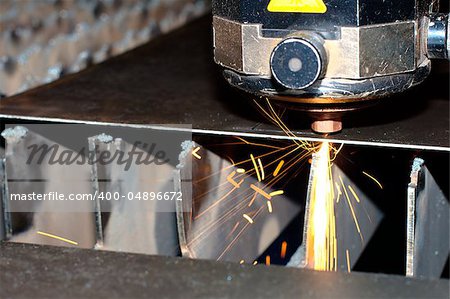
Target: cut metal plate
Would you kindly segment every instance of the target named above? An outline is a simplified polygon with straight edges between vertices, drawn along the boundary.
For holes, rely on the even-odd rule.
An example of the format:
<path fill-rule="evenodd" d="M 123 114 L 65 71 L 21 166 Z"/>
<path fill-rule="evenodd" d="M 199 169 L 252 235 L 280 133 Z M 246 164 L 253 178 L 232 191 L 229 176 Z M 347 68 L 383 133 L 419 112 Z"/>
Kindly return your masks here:
<path fill-rule="evenodd" d="M 29 149 L 33 146 L 54 146 L 53 141 L 24 127 L 18 126 L 13 128 L 9 128 L 2 132 L 2 136 L 6 139 L 5 166 L 7 181 L 5 185 L 6 191 L 3 196 L 4 218 L 7 240 L 14 242 L 33 243 L 60 246 L 73 246 L 75 243 L 82 248 L 92 248 L 95 242 L 94 223 L 93 213 L 81 212 L 81 210 L 89 210 L 90 202 L 77 202 L 79 210 L 72 210 L 73 202 L 66 202 L 63 208 L 61 202 L 50 200 L 16 200 L 14 195 L 22 195 L 39 194 L 53 192 L 54 194 L 66 192 L 90 193 L 89 168 L 85 165 L 70 165 L 70 170 L 64 165 L 50 163 L 51 155 L 47 155 L 42 161 L 38 159 L 29 159 Z M 70 243 L 46 236 L 40 233 L 48 233 L 62 236 L 75 242 Z M 67 147 L 60 146 L 62 151 L 70 151 Z"/>
<path fill-rule="evenodd" d="M 6 200 L 6 180 L 5 163 L 4 152 L 2 148 L 0 148 L 0 240 L 2 240 L 6 237 L 6 233 L 7 229 L 5 228 L 5 224 L 10 222 L 10 220 L 6 221 L 5 222 L 6 217 L 9 217 L 9 214 L 5 213 L 5 209 L 4 208 Z M 9 232 L 9 227 L 8 230 Z"/>
<path fill-rule="evenodd" d="M 269 196 L 273 190 L 264 181 L 260 182 L 251 176 L 251 169 L 240 174 L 238 167 L 210 151 L 191 142 L 185 142 L 178 169 L 175 175 L 176 186 L 186 195 L 186 185 L 192 185 L 193 196 L 187 196 L 177 203 L 178 230 L 181 250 L 184 257 L 251 263 L 260 256 L 281 233 L 301 209 L 298 205 L 284 195 Z M 195 152 L 200 158 L 191 158 L 191 152 L 196 149 L 202 149 Z M 266 198 L 263 194 L 271 199 Z"/>
<path fill-rule="evenodd" d="M 408 187 L 407 244 L 406 275 L 409 276 L 427 278 L 438 278 L 440 277 L 450 253 L 450 206 L 448 200 L 439 187 L 422 159 L 416 158 L 413 163 L 411 174 L 411 181 Z"/>
<path fill-rule="evenodd" d="M 260 111 L 248 104 L 254 102 L 252 97 L 235 91 L 226 83 L 213 60 L 211 25 L 211 17 L 205 17 L 165 36 L 160 37 L 143 46 L 81 72 L 21 94 L 0 100 L 0 117 L 6 118 L 60 122 L 99 123 L 106 125 L 130 125 L 152 127 L 148 124 L 192 124 L 194 133 L 217 134 L 225 135 L 284 139 L 288 138 L 281 129 L 265 120 Z M 422 85 L 402 94 L 393 96 L 372 109 L 356 112 L 344 119 L 344 129 L 341 133 L 328 137 L 331 142 L 450 151 L 449 136 L 448 63 L 444 62 L 440 65 L 434 65 L 434 74 Z M 284 118 L 288 126 L 299 138 L 319 141 L 323 138 L 314 134 L 309 130 L 310 120 L 304 115 L 291 112 Z"/>
<path fill-rule="evenodd" d="M 316 201 L 320 200 L 320 189 L 324 189 L 331 188 L 329 201 L 332 206 L 327 211 L 334 210 L 328 217 L 328 229 L 334 231 L 327 237 L 333 237 L 334 241 L 330 241 L 329 249 L 334 247 L 334 253 L 327 251 L 330 257 L 328 267 L 333 270 L 350 272 L 358 260 L 375 231 L 383 218 L 383 214 L 371 201 L 336 164 L 332 163 L 329 178 L 323 178 L 319 177 L 323 174 L 319 168 L 320 160 L 320 153 L 313 154 L 309 180 L 305 214 L 305 226 L 303 230 L 303 243 L 291 259 L 288 265 L 300 267 L 316 269 L 314 263 L 316 259 L 314 255 L 316 254 L 315 250 L 311 250 L 315 245 L 313 241 L 315 237 L 313 227 L 324 223 L 324 219 L 317 219 L 322 223 L 314 224 L 314 215 L 319 215 L 321 214 L 313 214 L 314 207 L 312 206 Z M 324 179 L 329 180 L 331 186 L 320 184 L 317 182 Z M 314 197 L 316 193 L 317 198 Z"/>
<path fill-rule="evenodd" d="M 101 195 L 96 198 L 95 218 L 96 222 L 96 248 L 101 250 L 122 251 L 131 253 L 152 254 L 175 256 L 179 255 L 179 246 L 177 236 L 175 209 L 175 203 L 147 199 L 145 203 L 131 196 L 139 197 L 146 192 L 167 194 L 173 190 L 172 174 L 174 170 L 173 166 L 169 164 L 157 165 L 153 164 L 141 165 L 134 163 L 130 164 L 130 168 L 126 170 L 118 163 L 103 163 L 99 160 L 98 156 L 108 152 L 112 158 L 116 152 L 134 152 L 138 155 L 144 156 L 147 154 L 145 150 L 134 148 L 136 146 L 120 138 L 114 138 L 108 135 L 103 134 L 89 138 L 89 145 L 90 153 L 97 162 L 91 164 L 92 172 L 93 193 Z"/>
<path fill-rule="evenodd" d="M 174 132 L 91 126 L 71 124 L 27 124 L 27 128 L 23 126 L 9 127 L 2 132 L 6 145 L 5 159 L 0 155 L 0 185 L 1 237 L 9 241 L 59 246 L 73 246 L 147 254 L 179 255 L 176 221 L 175 199 L 166 199 L 166 195 L 173 194 L 173 172 L 178 160 L 181 141 L 192 138 L 188 131 Z M 112 135 L 123 137 L 114 139 Z"/>

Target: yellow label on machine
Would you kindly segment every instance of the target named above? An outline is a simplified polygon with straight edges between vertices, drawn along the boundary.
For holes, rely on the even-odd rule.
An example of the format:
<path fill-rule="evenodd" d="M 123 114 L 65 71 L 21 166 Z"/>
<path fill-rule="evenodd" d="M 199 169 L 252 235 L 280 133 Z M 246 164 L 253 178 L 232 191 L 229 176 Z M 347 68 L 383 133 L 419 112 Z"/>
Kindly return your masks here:
<path fill-rule="evenodd" d="M 327 10 L 327 8 L 323 1 L 324 0 L 270 0 L 267 10 L 270 12 L 276 12 L 297 13 L 325 13 Z"/>

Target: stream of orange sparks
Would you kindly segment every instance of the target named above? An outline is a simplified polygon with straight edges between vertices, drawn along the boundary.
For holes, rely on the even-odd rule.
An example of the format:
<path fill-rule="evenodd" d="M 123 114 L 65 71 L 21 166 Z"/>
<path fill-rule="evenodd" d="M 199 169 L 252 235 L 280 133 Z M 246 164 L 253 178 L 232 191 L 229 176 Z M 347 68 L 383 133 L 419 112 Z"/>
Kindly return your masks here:
<path fill-rule="evenodd" d="M 330 146 L 328 142 L 323 142 L 320 150 L 316 153 L 311 193 L 309 207 L 309 221 L 307 246 L 308 266 L 316 270 L 331 271 L 336 270 L 337 247 L 336 240 L 335 214 L 334 207 L 334 187 L 331 173 L 330 162 Z"/>

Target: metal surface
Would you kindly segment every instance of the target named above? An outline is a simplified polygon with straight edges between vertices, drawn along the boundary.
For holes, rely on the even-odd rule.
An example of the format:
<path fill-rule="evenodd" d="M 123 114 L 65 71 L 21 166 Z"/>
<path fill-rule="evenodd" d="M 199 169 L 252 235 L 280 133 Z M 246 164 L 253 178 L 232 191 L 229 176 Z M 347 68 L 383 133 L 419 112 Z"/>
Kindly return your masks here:
<path fill-rule="evenodd" d="M 431 17 L 429 25 L 427 40 L 427 45 L 428 55 L 430 58 L 445 59 L 449 59 L 450 55 L 450 19 L 448 14 L 436 14 Z"/>
<path fill-rule="evenodd" d="M 84 298 L 187 298 L 304 298 L 449 298 L 448 280 L 439 280 L 431 281 L 376 274 L 344 273 L 329 273 L 290 268 L 241 265 L 227 263 L 109 252 L 8 243 L 0 243 L 0 298 L 57 298 L 61 297 Z"/>
<path fill-rule="evenodd" d="M 29 148 L 34 145 L 43 146 L 47 145 L 52 146 L 53 142 L 45 137 L 28 130 L 20 126 L 3 131 L 2 135 L 6 140 L 5 165 L 5 174 L 7 178 L 5 185 L 7 192 L 2 196 L 5 220 L 6 237 L 9 241 L 50 245 L 72 246 L 51 238 L 44 238 L 35 232 L 39 231 L 50 232 L 76 241 L 81 248 L 93 248 L 95 241 L 93 213 L 76 211 L 70 212 L 70 208 L 63 212 L 57 208 L 62 207 L 54 201 L 22 201 L 10 200 L 9 194 L 23 194 L 54 192 L 69 192 L 90 193 L 89 168 L 85 165 L 71 165 L 69 171 L 59 164 L 49 163 L 49 155 L 41 162 L 35 160 L 29 161 Z M 90 202 L 81 202 L 80 205 L 89 210 Z M 65 147 L 61 146 L 62 151 L 69 150 Z M 65 203 L 70 207 L 71 203 Z"/>
<path fill-rule="evenodd" d="M 415 50 L 415 22 L 398 22 L 397 23 L 356 27 L 342 27 L 339 39 L 332 38 L 324 40 L 324 47 L 327 53 L 324 77 L 339 79 L 364 79 L 414 71 L 416 67 Z M 264 31 L 261 24 L 241 23 L 214 15 L 213 21 L 214 29 L 215 60 L 221 65 L 249 75 L 258 75 L 264 77 L 271 77 L 270 57 L 275 48 L 284 39 L 277 36 L 273 37 L 264 35 Z M 287 31 L 283 33 L 289 37 L 302 33 L 302 31 Z M 394 61 L 392 57 L 400 57 Z"/>
<path fill-rule="evenodd" d="M 208 8 L 208 1 L 178 0 L 145 1 L 138 0 L 116 1 L 94 0 L 90 1 L 80 0 L 60 1 L 48 0 L 31 1 L 13 0 L 1 0 L 0 5 L 0 95 L 11 95 L 57 79 L 64 74 L 77 72 L 93 63 L 99 63 L 110 57 L 115 56 L 144 43 L 158 35 L 169 31 L 206 12 Z"/>
<path fill-rule="evenodd" d="M 4 200 L 6 197 L 6 173 L 4 169 L 5 160 L 4 157 L 4 152 L 2 148 L 0 148 L 0 240 L 3 240 L 6 236 L 5 219 L 7 215 L 4 211 L 4 206 L 5 204 Z"/>
<path fill-rule="evenodd" d="M 408 186 L 407 217 L 407 241 L 406 245 L 407 251 L 406 275 L 410 276 L 428 278 L 439 278 L 444 268 L 450 252 L 450 224 L 449 220 L 450 208 L 448 200 L 443 193 L 430 172 L 425 165 L 425 161 L 419 158 L 415 158 L 412 168 L 411 175 L 411 180 Z"/>
<path fill-rule="evenodd" d="M 244 25 L 215 16 L 213 19 L 214 41 L 214 58 L 217 63 L 225 67 L 229 67 L 242 72 L 249 74 L 265 76 L 270 76 L 271 72 L 269 63 L 272 51 L 281 40 L 278 38 L 268 38 L 262 36 L 262 28 L 260 24 L 246 24 Z"/>
<path fill-rule="evenodd" d="M 256 110 L 245 103 L 251 103 L 254 98 L 235 92 L 225 84 L 213 61 L 211 35 L 211 17 L 206 17 L 168 35 L 158 38 L 149 44 L 76 74 L 19 95 L 0 100 L 0 117 L 9 118 L 3 122 L 11 122 L 15 119 L 91 123 L 144 126 L 153 127 L 148 124 L 192 124 L 194 133 L 248 136 L 258 136 L 264 138 L 288 139 L 280 128 L 267 122 Z M 386 99 L 383 104 L 367 111 L 361 111 L 343 120 L 353 128 L 346 128 L 339 134 L 327 138 L 338 142 L 407 148 L 430 149 L 449 151 L 449 98 L 447 86 L 448 82 L 448 63 L 434 68 L 435 74 L 424 84 L 409 92 Z M 300 138 L 311 140 L 323 140 L 309 130 L 310 125 L 301 114 L 289 113 L 284 119 L 293 132 Z"/>
<path fill-rule="evenodd" d="M 107 200 L 97 197 L 95 213 L 96 225 L 96 249 L 147 254 L 156 254 L 176 257 L 179 253 L 179 246 L 177 235 L 175 207 L 170 211 L 161 212 L 161 206 L 168 206 L 168 202 L 154 201 L 149 201 L 143 204 L 136 200 Z M 103 163 L 98 161 L 91 165 L 92 180 L 93 185 L 92 192 L 96 194 L 119 194 L 124 196 L 131 194 L 140 194 L 146 191 L 159 192 L 163 193 L 173 191 L 172 176 L 175 167 L 167 164 L 159 165 L 152 164 L 144 165 L 138 165 L 134 162 L 129 169 L 125 170 L 117 163 Z M 130 152 L 134 151 L 144 156 L 146 152 L 145 149 L 134 149 L 135 145 L 120 138 L 114 138 L 105 134 L 89 138 L 90 152 L 93 158 L 106 152 L 112 157 L 117 151 L 124 152 Z"/>

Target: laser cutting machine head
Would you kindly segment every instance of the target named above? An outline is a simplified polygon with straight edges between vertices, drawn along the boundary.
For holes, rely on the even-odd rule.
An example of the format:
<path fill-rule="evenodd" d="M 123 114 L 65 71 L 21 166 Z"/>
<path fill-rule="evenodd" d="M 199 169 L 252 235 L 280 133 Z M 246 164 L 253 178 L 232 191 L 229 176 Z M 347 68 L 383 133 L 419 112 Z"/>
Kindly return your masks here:
<path fill-rule="evenodd" d="M 230 84 L 247 92 L 281 101 L 288 106 L 306 110 L 314 115 L 313 130 L 324 133 L 340 131 L 342 125 L 340 119 L 343 112 L 356 109 L 366 105 L 374 99 L 403 91 L 423 81 L 430 72 L 430 58 L 449 58 L 448 15 L 437 13 L 437 0 L 227 0 L 213 0 L 214 53 L 216 62 L 224 68 L 223 74 Z"/>

